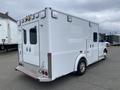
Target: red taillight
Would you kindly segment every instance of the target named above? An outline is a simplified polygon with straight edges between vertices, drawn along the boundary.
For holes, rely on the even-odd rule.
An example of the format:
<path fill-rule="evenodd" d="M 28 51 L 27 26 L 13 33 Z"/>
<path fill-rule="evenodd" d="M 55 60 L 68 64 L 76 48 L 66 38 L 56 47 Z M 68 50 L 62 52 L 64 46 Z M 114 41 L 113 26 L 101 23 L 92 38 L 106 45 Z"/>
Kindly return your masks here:
<path fill-rule="evenodd" d="M 42 71 L 42 74 L 47 76 L 48 74 L 48 72 L 46 71 Z"/>
<path fill-rule="evenodd" d="M 48 73 L 46 70 L 44 73 L 47 77 Z"/>

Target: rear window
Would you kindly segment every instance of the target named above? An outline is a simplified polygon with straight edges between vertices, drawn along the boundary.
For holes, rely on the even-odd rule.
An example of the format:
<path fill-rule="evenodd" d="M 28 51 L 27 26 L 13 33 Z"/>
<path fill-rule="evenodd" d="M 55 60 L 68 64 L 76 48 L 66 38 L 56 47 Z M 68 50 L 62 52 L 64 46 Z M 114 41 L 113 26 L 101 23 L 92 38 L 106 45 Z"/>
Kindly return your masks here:
<path fill-rule="evenodd" d="M 36 25 L 35 27 L 30 29 L 30 44 L 37 44 L 37 30 Z"/>
<path fill-rule="evenodd" d="M 28 43 L 27 42 L 27 38 L 26 31 L 25 29 L 23 30 L 24 36 L 24 44 Z"/>

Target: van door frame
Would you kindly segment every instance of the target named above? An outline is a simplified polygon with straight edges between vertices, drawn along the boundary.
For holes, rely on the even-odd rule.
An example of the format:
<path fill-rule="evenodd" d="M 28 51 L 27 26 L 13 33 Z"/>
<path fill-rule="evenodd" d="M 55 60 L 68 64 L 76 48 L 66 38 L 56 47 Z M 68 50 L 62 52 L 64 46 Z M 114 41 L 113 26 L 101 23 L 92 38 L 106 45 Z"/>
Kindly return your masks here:
<path fill-rule="evenodd" d="M 40 67 L 40 33 L 39 28 L 40 30 L 39 22 L 40 24 L 39 20 L 36 20 L 29 23 L 25 23 L 27 24 L 22 25 L 21 30 L 22 28 L 22 60 L 23 64 L 28 64 L 33 66 Z M 39 54 L 39 65 L 36 65 L 25 62 L 24 60 L 23 53 L 24 55 L 23 50 L 24 39 L 23 35 L 24 37 L 23 32 L 24 27 L 23 29 L 23 27 L 29 24 L 33 23 L 36 22 L 37 22 L 38 26 L 37 24 L 38 28 L 37 33 L 37 37 L 39 52 L 38 50 Z"/>

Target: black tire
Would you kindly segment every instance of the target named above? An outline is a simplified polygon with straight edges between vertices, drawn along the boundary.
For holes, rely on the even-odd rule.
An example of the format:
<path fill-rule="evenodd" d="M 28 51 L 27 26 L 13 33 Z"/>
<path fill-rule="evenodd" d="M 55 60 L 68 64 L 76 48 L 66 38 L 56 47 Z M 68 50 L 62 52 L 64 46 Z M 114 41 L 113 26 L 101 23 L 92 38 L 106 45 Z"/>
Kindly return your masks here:
<path fill-rule="evenodd" d="M 86 71 L 86 63 L 84 59 L 81 59 L 78 64 L 77 70 L 76 74 L 80 76 L 84 75 Z"/>

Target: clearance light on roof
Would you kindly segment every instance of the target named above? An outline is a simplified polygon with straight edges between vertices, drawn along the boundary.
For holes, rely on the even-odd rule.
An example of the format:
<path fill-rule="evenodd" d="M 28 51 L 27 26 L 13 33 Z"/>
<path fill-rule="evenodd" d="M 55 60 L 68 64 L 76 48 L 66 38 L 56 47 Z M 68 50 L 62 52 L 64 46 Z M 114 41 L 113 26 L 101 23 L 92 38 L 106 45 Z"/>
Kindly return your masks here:
<path fill-rule="evenodd" d="M 31 14 L 31 19 L 34 20 L 35 18 L 35 14 L 33 14 L 32 16 Z"/>
<path fill-rule="evenodd" d="M 46 16 L 46 11 L 45 9 L 42 13 L 41 11 L 41 19 L 44 19 Z"/>
<path fill-rule="evenodd" d="M 33 15 L 28 15 L 30 16 L 27 16 L 24 18 L 24 22 L 22 23 L 29 21 L 33 19 Z"/>
<path fill-rule="evenodd" d="M 35 16 L 35 18 L 39 18 L 39 13 L 36 13 Z"/>
<path fill-rule="evenodd" d="M 89 23 L 89 27 L 92 27 L 92 23 L 90 21 Z"/>
<path fill-rule="evenodd" d="M 19 27 L 21 25 L 21 21 L 19 21 L 17 23 Z"/>
<path fill-rule="evenodd" d="M 55 19 L 58 19 L 57 15 L 58 13 L 52 10 L 51 13 L 51 17 Z"/>
<path fill-rule="evenodd" d="M 71 16 L 67 16 L 67 20 L 68 22 L 72 22 L 72 17 Z"/>
<path fill-rule="evenodd" d="M 26 22 L 31 20 L 31 16 L 29 15 L 30 16 L 26 16 L 25 21 Z"/>
<path fill-rule="evenodd" d="M 29 21 L 28 20 L 27 15 L 25 18 L 25 22 Z"/>
<path fill-rule="evenodd" d="M 21 22 L 24 23 L 24 19 L 23 18 Z"/>
<path fill-rule="evenodd" d="M 28 21 L 32 20 L 31 19 L 31 16 L 28 16 Z"/>
<path fill-rule="evenodd" d="M 18 23 L 23 23 L 36 19 L 35 18 L 37 19 L 38 17 L 39 19 L 39 13 L 35 13 L 37 14 L 33 14 L 26 16 L 23 20 L 22 18 L 21 22 Z M 20 25 L 21 25 L 22 24 L 20 24 Z"/>

